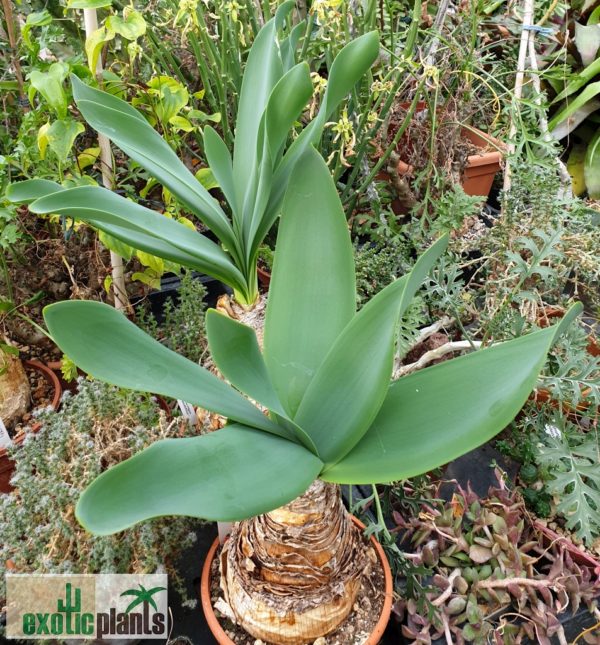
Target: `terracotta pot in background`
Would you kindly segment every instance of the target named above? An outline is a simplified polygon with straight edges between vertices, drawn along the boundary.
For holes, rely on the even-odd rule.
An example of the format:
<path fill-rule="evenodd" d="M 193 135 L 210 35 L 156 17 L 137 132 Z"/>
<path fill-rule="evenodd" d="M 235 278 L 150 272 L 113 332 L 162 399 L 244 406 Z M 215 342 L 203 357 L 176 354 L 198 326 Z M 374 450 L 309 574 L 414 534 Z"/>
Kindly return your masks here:
<path fill-rule="evenodd" d="M 475 128 L 461 127 L 461 137 L 468 140 L 483 152 L 468 156 L 467 163 L 461 181 L 461 185 L 465 193 L 472 196 L 489 196 L 495 175 L 501 169 L 502 151 L 505 145 L 493 137 Z M 398 175 L 412 174 L 414 168 L 400 159 L 397 166 Z M 486 151 L 486 147 L 492 149 Z"/>
<path fill-rule="evenodd" d="M 270 284 L 271 278 L 271 274 L 268 270 L 263 268 L 259 265 L 257 265 L 257 272 L 259 284 L 266 290 L 268 290 Z"/>
<path fill-rule="evenodd" d="M 469 156 L 461 180 L 461 186 L 466 194 L 472 196 L 483 196 L 488 197 L 492 186 L 495 174 L 501 170 L 501 161 L 506 148 L 504 144 L 494 137 L 476 128 L 468 126 L 461 126 L 461 137 L 480 150 L 480 152 Z M 397 165 L 397 171 L 399 175 L 413 174 L 414 168 L 400 159 Z M 422 112 L 427 109 L 427 104 L 422 101 L 417 104 L 416 113 Z M 400 104 L 407 111 L 410 107 L 410 102 Z M 397 151 L 401 158 L 403 151 L 399 144 Z"/>
<path fill-rule="evenodd" d="M 22 362 L 25 367 L 41 372 L 44 377 L 52 386 L 54 391 L 51 405 L 56 411 L 59 408 L 62 395 L 62 387 L 56 374 L 47 366 L 38 361 L 32 360 L 26 360 Z M 14 489 L 10 484 L 10 480 L 14 472 L 14 464 L 13 460 L 9 458 L 7 450 L 3 448 L 0 451 L 0 493 L 9 493 Z M 13 443 L 18 446 L 22 444 L 25 438 L 26 434 L 21 434 L 14 439 Z M 41 427 L 40 422 L 36 422 L 31 425 L 32 432 L 37 433 Z"/>
<path fill-rule="evenodd" d="M 219 538 L 216 538 L 207 555 L 202 569 L 201 586 L 201 600 L 206 620 L 211 631 L 219 645 L 236 645 L 226 634 L 215 614 L 212 606 L 210 589 L 211 585 L 211 566 L 220 545 Z M 391 571 L 389 564 L 382 547 L 372 535 L 370 539 L 374 549 L 383 568 L 385 581 L 384 597 L 384 604 L 378 621 L 368 639 L 362 645 L 377 645 L 382 637 L 390 618 L 393 596 L 393 585 Z M 350 516 L 355 525 L 364 530 L 366 526 L 353 516 Z"/>

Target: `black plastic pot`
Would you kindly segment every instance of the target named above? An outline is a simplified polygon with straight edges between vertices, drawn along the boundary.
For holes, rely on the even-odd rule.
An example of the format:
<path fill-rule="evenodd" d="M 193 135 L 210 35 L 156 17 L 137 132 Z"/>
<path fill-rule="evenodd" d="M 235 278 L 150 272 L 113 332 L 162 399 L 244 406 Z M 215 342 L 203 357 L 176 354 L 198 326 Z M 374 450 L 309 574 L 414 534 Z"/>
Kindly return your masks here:
<path fill-rule="evenodd" d="M 171 300 L 175 306 L 179 303 L 179 290 L 181 283 L 181 277 L 177 275 L 168 273 L 162 276 L 160 290 L 152 291 L 144 298 L 132 299 L 132 303 L 135 308 L 141 306 L 142 302 L 149 302 L 151 312 L 160 325 L 164 320 L 164 308 L 167 300 Z M 192 278 L 200 282 L 205 286 L 207 293 L 204 300 L 207 306 L 214 308 L 220 296 L 233 293 L 230 287 L 216 279 L 198 272 L 192 272 Z"/>

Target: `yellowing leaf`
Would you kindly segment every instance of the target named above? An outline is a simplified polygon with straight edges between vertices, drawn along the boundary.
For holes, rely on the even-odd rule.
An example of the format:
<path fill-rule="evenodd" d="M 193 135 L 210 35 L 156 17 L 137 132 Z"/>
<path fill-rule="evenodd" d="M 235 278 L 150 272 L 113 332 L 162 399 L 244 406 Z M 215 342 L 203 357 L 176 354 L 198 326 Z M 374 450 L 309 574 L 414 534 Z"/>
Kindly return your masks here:
<path fill-rule="evenodd" d="M 103 46 L 115 37 L 115 31 L 103 26 L 94 31 L 86 38 L 85 47 L 89 67 L 92 72 L 96 71 L 99 56 Z"/>
<path fill-rule="evenodd" d="M 196 228 L 193 222 L 189 219 L 185 217 L 180 217 L 176 220 L 181 224 L 192 230 L 196 231 Z"/>
<path fill-rule="evenodd" d="M 142 265 L 151 269 L 160 276 L 164 273 L 164 262 L 162 259 L 145 252 L 141 251 L 137 251 L 136 254 Z"/>
<path fill-rule="evenodd" d="M 134 249 L 127 244 L 108 234 L 100 230 L 98 232 L 98 237 L 100 241 L 106 248 L 115 253 L 128 262 L 133 256 Z"/>
<path fill-rule="evenodd" d="M 46 151 L 48 143 L 48 139 L 47 132 L 50 127 L 50 123 L 46 123 L 38 129 L 37 139 L 37 143 L 40 154 L 41 159 L 45 158 Z"/>
<path fill-rule="evenodd" d="M 59 120 L 54 122 L 46 132 L 49 146 L 52 150 L 63 163 L 66 163 L 69 154 L 73 146 L 76 137 L 85 131 L 84 125 L 70 118 Z"/>
<path fill-rule="evenodd" d="M 584 172 L 585 182 L 589 197 L 593 199 L 600 199 L 600 129 L 592 139 L 587 148 L 584 165 Z"/>
<path fill-rule="evenodd" d="M 104 280 L 103 285 L 104 288 L 107 294 L 109 295 L 113 280 L 111 275 L 107 275 Z"/>
<path fill-rule="evenodd" d="M 578 144 L 573 147 L 568 158 L 567 164 L 567 168 L 572 180 L 572 185 L 573 193 L 577 196 L 582 195 L 586 189 L 586 184 L 584 174 L 584 163 L 586 152 L 586 146 L 582 144 Z"/>
<path fill-rule="evenodd" d="M 174 116 L 169 119 L 169 123 L 177 130 L 182 130 L 186 132 L 190 132 L 194 130 L 194 126 L 185 118 L 181 116 Z"/>
<path fill-rule="evenodd" d="M 109 16 L 106 20 L 106 27 L 120 35 L 127 40 L 133 41 L 146 33 L 146 22 L 140 13 L 127 7 L 123 10 L 123 18 L 117 15 Z"/>
<path fill-rule="evenodd" d="M 78 155 L 78 167 L 82 170 L 94 164 L 98 157 L 100 153 L 100 148 L 98 147 L 86 148 L 82 153 Z"/>
<path fill-rule="evenodd" d="M 136 272 L 132 274 L 132 280 L 141 282 L 149 286 L 154 289 L 159 290 L 160 288 L 160 277 L 153 274 L 154 273 L 144 272 Z"/>
<path fill-rule="evenodd" d="M 211 169 L 209 168 L 202 168 L 195 173 L 196 179 L 201 183 L 204 188 L 208 190 L 219 187 L 219 185 L 215 178 Z"/>

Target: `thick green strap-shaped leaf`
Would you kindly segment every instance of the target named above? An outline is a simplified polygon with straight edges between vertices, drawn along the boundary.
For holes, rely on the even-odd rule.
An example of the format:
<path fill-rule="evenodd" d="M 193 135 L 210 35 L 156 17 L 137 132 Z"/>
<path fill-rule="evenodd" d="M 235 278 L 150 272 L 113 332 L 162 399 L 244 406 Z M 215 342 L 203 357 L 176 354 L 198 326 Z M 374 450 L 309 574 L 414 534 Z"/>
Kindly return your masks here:
<path fill-rule="evenodd" d="M 379 54 L 379 35 L 374 31 L 363 35 L 347 44 L 336 57 L 329 72 L 327 87 L 319 112 L 313 121 L 305 128 L 291 145 L 279 165 L 273 179 L 273 188 L 265 216 L 256 237 L 262 239 L 271 227 L 279 214 L 280 206 L 289 180 L 296 163 L 309 146 L 319 141 L 327 120 L 344 97 L 348 95 L 356 84 L 371 66 Z"/>
<path fill-rule="evenodd" d="M 580 121 L 577 117 L 578 112 L 586 115 L 598 109 L 598 101 L 594 100 L 600 92 L 600 80 L 588 85 L 576 98 L 571 101 L 566 102 L 564 106 L 553 116 L 548 125 L 550 132 L 558 139 L 562 138 L 578 125 Z M 569 120 L 573 122 L 572 127 L 560 127 L 566 121 Z M 587 110 L 585 106 L 589 106 Z"/>
<path fill-rule="evenodd" d="M 202 367 L 173 352 L 150 337 L 128 320 L 124 315 L 108 305 L 92 301 L 64 301 L 47 306 L 44 310 L 44 317 L 51 335 L 56 343 L 83 371 L 100 380 L 132 390 L 155 393 L 189 402 L 225 416 L 236 421 L 271 432 L 288 436 L 287 431 L 282 431 L 247 400 L 231 387 Z"/>
<path fill-rule="evenodd" d="M 187 169 L 167 143 L 138 112 L 124 101 L 107 93 L 88 86 L 72 75 L 73 93 L 78 107 L 86 121 L 95 129 L 109 138 L 130 157 L 136 161 L 174 194 L 209 227 L 232 252 L 236 253 L 236 245 L 231 225 L 218 203 Z"/>
<path fill-rule="evenodd" d="M 370 427 L 386 396 L 392 374 L 397 324 L 434 263 L 447 248 L 448 238 L 444 237 L 439 240 L 421 256 L 410 273 L 389 285 L 374 297 L 348 324 L 317 371 L 306 391 L 294 420 L 311 436 L 317 448 L 317 453 L 326 464 L 335 463 L 351 450 Z"/>
<path fill-rule="evenodd" d="M 265 360 L 280 399 L 289 415 L 294 415 L 309 383 L 336 339 L 355 313 L 355 285 L 353 251 L 346 221 L 335 186 L 325 162 L 312 147 L 303 156 L 290 182 L 283 206 L 266 314 L 264 344 Z"/>
<path fill-rule="evenodd" d="M 243 216 L 244 224 L 245 248 L 249 249 L 247 256 L 251 263 L 255 262 L 255 254 L 263 238 L 256 235 L 261 226 L 272 188 L 273 169 L 277 163 L 292 127 L 312 95 L 313 89 L 308 64 L 302 63 L 293 68 L 282 77 L 272 90 L 259 131 L 258 141 L 262 143 L 262 149 L 258 151 L 258 162 L 256 168 L 255 190 L 247 193 Z"/>
<path fill-rule="evenodd" d="M 22 203 L 29 204 L 40 198 L 66 189 L 59 184 L 50 180 L 38 179 L 32 179 L 14 183 L 9 185 L 6 192 L 6 196 L 8 200 L 14 203 Z"/>
<path fill-rule="evenodd" d="M 86 222 L 116 237 L 133 247 L 176 262 L 182 261 L 185 256 L 191 257 L 194 261 L 193 267 L 220 279 L 238 289 L 245 284 L 243 276 L 226 253 L 216 244 L 206 237 L 168 217 L 155 212 L 120 196 L 104 188 L 92 186 L 84 186 L 53 193 L 39 199 L 30 205 L 30 211 L 37 213 L 54 213 L 68 216 Z M 119 229 L 119 233 L 115 235 L 115 227 Z"/>
<path fill-rule="evenodd" d="M 353 88 L 375 61 L 379 54 L 379 35 L 377 31 L 372 31 L 348 43 L 339 53 L 333 61 L 330 71 L 322 108 L 325 114 L 325 119 L 329 117 L 342 100 L 351 92 Z"/>
<path fill-rule="evenodd" d="M 275 412 L 286 415 L 274 389 L 260 350 L 255 333 L 252 328 L 214 310 L 208 310 L 206 317 L 206 329 L 211 355 L 222 374 L 228 380 L 237 388 L 262 405 Z"/>
<path fill-rule="evenodd" d="M 597 59 L 578 73 L 569 76 L 570 80 L 564 90 L 562 91 L 552 100 L 552 104 L 560 102 L 587 84 L 593 78 L 600 74 L 600 58 Z"/>
<path fill-rule="evenodd" d="M 308 64 L 303 62 L 290 69 L 277 83 L 270 94 L 265 113 L 265 132 L 270 150 L 272 160 L 277 160 L 279 154 L 289 135 L 291 128 L 312 96 L 313 92 L 313 87 L 310 76 L 310 70 Z"/>
<path fill-rule="evenodd" d="M 254 176 L 257 163 L 257 139 L 260 124 L 272 90 L 283 74 L 283 66 L 277 40 L 278 18 L 274 17 L 266 23 L 257 36 L 250 51 L 244 72 L 240 94 L 235 134 L 235 143 L 233 159 L 233 170 L 238 204 L 243 204 Z M 284 2 L 278 11 L 291 11 L 294 2 Z"/>
<path fill-rule="evenodd" d="M 513 419 L 525 402 L 533 387 L 553 340 L 562 327 L 555 326 L 427 368 L 399 380 L 391 385 L 382 407 L 371 427 L 349 454 L 322 474 L 323 480 L 340 483 L 378 483 L 399 480 L 418 475 L 447 463 L 486 442 L 499 432 Z M 578 313 L 579 309 L 572 309 L 571 315 Z"/>
<path fill-rule="evenodd" d="M 212 275 L 238 290 L 243 279 L 238 269 L 225 256 L 226 265 L 222 266 L 224 254 L 221 249 L 208 240 L 209 244 L 202 254 L 200 248 L 195 248 L 193 253 L 189 253 L 173 245 L 166 239 L 154 236 L 154 227 L 145 232 L 126 219 L 121 220 L 110 216 L 110 214 L 100 212 L 94 213 L 101 219 L 95 219 L 88 210 L 78 210 L 70 215 L 119 240 L 140 250 L 187 267 Z M 52 181 L 34 179 L 16 183 L 9 186 L 6 195 L 9 200 L 16 203 L 32 203 L 48 195 L 69 190 Z M 118 198 L 128 205 L 124 210 L 128 210 L 133 203 L 123 198 Z M 210 261 L 215 247 L 217 251 L 217 261 Z M 207 246 L 200 242 L 201 247 Z"/>
<path fill-rule="evenodd" d="M 316 455 L 316 447 L 308 435 L 292 421 L 288 418 L 274 389 L 253 329 L 213 310 L 209 310 L 206 317 L 206 330 L 212 357 L 223 376 L 244 393 L 277 415 L 276 419 L 278 424 L 286 428 L 308 449 Z"/>
<path fill-rule="evenodd" d="M 236 521 L 267 512 L 284 505 L 305 492 L 320 472 L 322 464 L 315 456 L 299 445 L 259 431 L 235 424 L 209 434 L 191 438 L 161 440 L 129 459 L 103 473 L 82 494 L 76 508 L 76 516 L 83 526 L 96 535 L 107 535 L 121 531 L 139 522 L 157 517 L 180 515 L 223 521 Z"/>
<path fill-rule="evenodd" d="M 306 20 L 304 20 L 293 27 L 289 35 L 281 41 L 280 46 L 281 56 L 284 66 L 284 72 L 286 72 L 294 66 L 295 62 L 295 55 L 299 40 L 306 30 Z"/>
<path fill-rule="evenodd" d="M 131 248 L 130 242 L 134 236 L 136 249 L 175 263 L 182 266 L 210 275 L 235 288 L 237 283 L 229 273 L 221 273 L 215 265 L 210 263 L 199 255 L 192 255 L 174 246 L 167 241 L 136 230 L 132 234 L 132 227 L 115 224 L 110 224 L 105 220 L 96 220 L 91 217 L 85 221 L 94 228 L 107 234 Z"/>
<path fill-rule="evenodd" d="M 591 199 L 600 199 L 600 129 L 595 135 L 594 135 L 587 148 L 584 165 L 584 174 L 586 186 L 588 194 Z"/>
<path fill-rule="evenodd" d="M 232 211 L 235 212 L 238 208 L 234 182 L 232 161 L 230 153 L 226 145 L 218 134 L 209 124 L 204 127 L 204 141 L 205 151 L 208 163 L 219 186 L 226 198 Z"/>
<path fill-rule="evenodd" d="M 254 178 L 248 188 L 243 206 L 242 222 L 244 245 L 246 252 L 245 259 L 247 270 L 249 272 L 251 263 L 256 263 L 256 257 L 252 256 L 251 241 L 262 220 L 262 216 L 267 205 L 272 186 L 273 170 L 273 164 L 267 138 L 263 136 L 263 147 L 261 155 L 261 161 L 254 168 Z"/>

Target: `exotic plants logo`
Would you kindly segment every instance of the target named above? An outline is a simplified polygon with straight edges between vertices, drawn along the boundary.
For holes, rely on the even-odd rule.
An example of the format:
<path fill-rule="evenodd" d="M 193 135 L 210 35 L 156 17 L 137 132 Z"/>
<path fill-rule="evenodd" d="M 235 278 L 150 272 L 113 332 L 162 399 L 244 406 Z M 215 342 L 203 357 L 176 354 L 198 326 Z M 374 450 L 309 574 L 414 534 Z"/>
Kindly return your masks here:
<path fill-rule="evenodd" d="M 7 617 L 6 634 L 9 639 L 42 639 L 50 637 L 75 637 L 85 639 L 127 639 L 135 636 L 147 639 L 165 639 L 168 634 L 168 607 L 167 576 L 162 574 L 140 575 L 103 575 L 8 575 L 6 579 L 7 585 Z"/>

